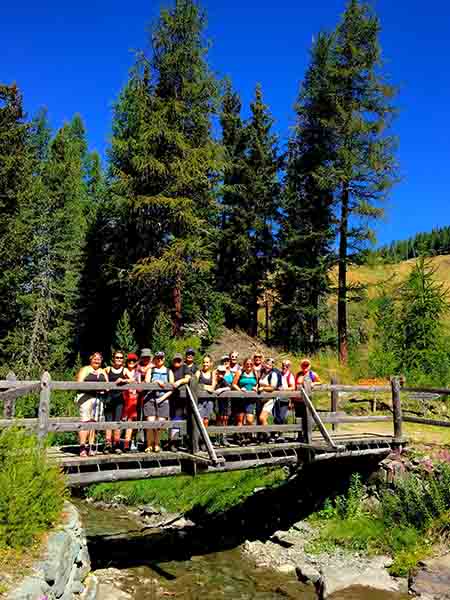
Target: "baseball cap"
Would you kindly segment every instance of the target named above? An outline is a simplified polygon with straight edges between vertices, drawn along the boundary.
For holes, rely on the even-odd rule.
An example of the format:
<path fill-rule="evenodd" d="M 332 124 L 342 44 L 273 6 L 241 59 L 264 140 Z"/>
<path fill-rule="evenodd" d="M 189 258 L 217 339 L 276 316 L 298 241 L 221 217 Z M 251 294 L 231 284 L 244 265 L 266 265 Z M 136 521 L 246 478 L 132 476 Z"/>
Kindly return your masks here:
<path fill-rule="evenodd" d="M 217 371 L 222 373 L 226 373 L 227 370 L 225 366 L 224 365 L 220 365 L 217 367 Z"/>
<path fill-rule="evenodd" d="M 165 358 L 165 353 L 163 351 L 159 351 L 155 353 L 154 358 Z"/>
<path fill-rule="evenodd" d="M 147 348 L 143 348 L 140 353 L 140 356 L 141 358 L 146 357 L 151 357 L 152 355 L 151 349 Z"/>
<path fill-rule="evenodd" d="M 183 355 L 179 353 L 178 353 L 174 354 L 174 355 L 172 360 L 175 361 L 179 360 L 182 361 L 183 359 Z"/>
<path fill-rule="evenodd" d="M 136 361 L 138 360 L 138 356 L 134 353 L 129 353 L 127 356 L 127 360 L 132 360 Z"/>
<path fill-rule="evenodd" d="M 189 348 L 185 351 L 185 355 L 195 355 L 195 350 L 193 348 Z"/>
<path fill-rule="evenodd" d="M 230 358 L 228 354 L 227 355 L 223 355 L 220 359 L 220 360 L 222 363 L 230 360 Z"/>

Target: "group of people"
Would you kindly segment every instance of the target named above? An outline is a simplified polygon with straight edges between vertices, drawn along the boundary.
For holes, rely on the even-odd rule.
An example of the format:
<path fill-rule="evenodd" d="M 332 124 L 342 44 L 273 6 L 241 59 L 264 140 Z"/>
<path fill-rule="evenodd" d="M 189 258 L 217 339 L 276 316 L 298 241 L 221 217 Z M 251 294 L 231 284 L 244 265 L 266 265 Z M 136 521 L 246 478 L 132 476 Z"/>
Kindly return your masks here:
<path fill-rule="evenodd" d="M 81 368 L 77 375 L 77 382 L 115 382 L 118 388 L 107 392 L 100 390 L 78 394 L 76 399 L 79 406 L 81 422 L 94 422 L 104 420 L 108 422 L 159 421 L 180 421 L 186 418 L 187 397 L 184 387 L 194 378 L 201 389 L 209 393 L 201 395 L 198 401 L 198 409 L 206 427 L 215 415 L 215 424 L 225 426 L 231 424 L 239 426 L 258 424 L 267 425 L 270 416 L 275 424 L 285 424 L 289 409 L 295 410 L 296 416 L 301 416 L 300 402 L 292 399 L 286 394 L 269 398 L 245 397 L 248 392 L 296 391 L 308 377 L 312 384 L 319 382 L 319 377 L 312 369 L 309 359 L 303 359 L 300 363 L 298 372 L 294 375 L 290 359 L 282 360 L 281 369 L 276 368 L 274 358 L 265 358 L 259 351 L 239 362 L 239 352 L 233 351 L 222 357 L 215 369 L 210 355 L 204 356 L 200 366 L 195 363 L 195 350 L 189 347 L 184 354 L 174 354 L 170 366 L 166 365 L 165 352 L 159 351 L 153 354 L 149 348 L 143 348 L 139 357 L 134 353 L 126 354 L 118 349 L 113 353 L 111 364 L 103 369 L 103 355 L 97 351 L 90 356 L 88 365 Z M 136 430 L 129 424 L 121 441 L 121 429 L 106 430 L 103 453 L 137 451 Z M 80 431 L 80 456 L 84 457 L 95 453 L 95 430 Z M 160 452 L 161 428 L 146 428 L 146 453 Z M 173 449 L 181 445 L 180 430 L 174 427 L 169 430 L 168 448 Z M 121 390 L 119 386 L 134 383 L 153 383 L 161 389 L 146 391 L 138 388 Z M 221 436 L 220 443 L 225 446 L 233 444 L 227 436 Z M 225 393 L 232 391 L 245 392 L 242 396 L 234 398 Z"/>

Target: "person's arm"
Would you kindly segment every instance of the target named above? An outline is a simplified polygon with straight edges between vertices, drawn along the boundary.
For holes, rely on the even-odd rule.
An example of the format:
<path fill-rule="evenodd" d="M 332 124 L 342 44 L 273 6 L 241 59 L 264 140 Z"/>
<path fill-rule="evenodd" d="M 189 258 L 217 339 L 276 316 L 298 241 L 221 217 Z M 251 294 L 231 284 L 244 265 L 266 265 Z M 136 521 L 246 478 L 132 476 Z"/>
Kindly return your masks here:
<path fill-rule="evenodd" d="M 83 382 L 85 378 L 85 373 L 88 371 L 89 367 L 85 366 L 86 367 L 81 367 L 77 374 L 76 381 L 79 382 Z"/>
<path fill-rule="evenodd" d="M 294 377 L 292 373 L 291 373 L 289 378 L 288 381 L 288 388 L 286 388 L 290 391 L 295 391 L 296 387 L 295 377 Z"/>
<path fill-rule="evenodd" d="M 240 371 L 236 371 L 236 372 L 233 379 L 232 386 L 232 390 L 239 391 L 241 391 L 240 387 L 239 387 Z"/>

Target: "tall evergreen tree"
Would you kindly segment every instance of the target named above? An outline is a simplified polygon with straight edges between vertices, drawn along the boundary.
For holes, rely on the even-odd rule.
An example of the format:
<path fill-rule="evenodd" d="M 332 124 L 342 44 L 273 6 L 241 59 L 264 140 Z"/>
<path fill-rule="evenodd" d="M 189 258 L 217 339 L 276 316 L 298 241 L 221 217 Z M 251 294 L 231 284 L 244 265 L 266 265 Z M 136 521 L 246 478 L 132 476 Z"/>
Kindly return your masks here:
<path fill-rule="evenodd" d="M 0 84 L 0 210 L 2 215 L 0 226 L 0 339 L 14 326 L 17 317 L 15 299 L 15 295 L 19 285 L 20 275 L 17 265 L 16 245 L 13 232 L 13 224 L 18 208 L 20 194 L 29 186 L 33 165 L 29 144 L 30 125 L 26 121 L 22 103 L 22 96 L 16 85 L 8 85 Z"/>
<path fill-rule="evenodd" d="M 333 37 L 321 34 L 312 47 L 311 61 L 295 107 L 297 118 L 288 146 L 287 164 L 283 202 L 283 209 L 280 221 L 280 257 L 277 263 L 275 282 L 277 292 L 273 310 L 274 330 L 277 341 L 291 350 L 311 353 L 317 350 L 320 342 L 319 321 L 326 297 L 330 290 L 328 274 L 333 257 L 332 243 L 334 238 L 333 221 L 333 191 L 322 184 L 322 172 L 334 157 L 333 137 L 329 129 L 322 127 L 322 122 L 333 114 L 329 83 Z"/>
<path fill-rule="evenodd" d="M 391 122 L 393 109 L 390 103 L 394 93 L 393 87 L 387 84 L 381 72 L 381 53 L 378 40 L 380 29 L 380 22 L 367 4 L 358 0 L 350 0 L 342 19 L 336 30 L 330 91 L 335 99 L 335 113 L 322 124 L 334 134 L 334 159 L 323 171 L 323 185 L 327 188 L 332 186 L 338 206 L 338 340 L 340 361 L 346 363 L 348 356 L 347 314 L 347 268 L 361 247 L 372 236 L 368 223 L 372 220 L 382 216 L 383 210 L 380 204 L 395 180 L 396 168 L 393 151 L 395 146 L 393 137 L 385 133 Z"/>
<path fill-rule="evenodd" d="M 143 66 L 135 76 L 135 81 L 127 87 L 125 101 L 132 110 L 127 113 L 122 106 L 119 111 L 122 120 L 115 127 L 122 135 L 113 140 L 111 161 L 113 175 L 124 187 L 130 226 L 135 227 L 134 240 L 136 251 L 129 262 L 133 285 L 150 293 L 157 292 L 153 309 L 162 304 L 171 309 L 175 334 L 179 333 L 183 318 L 183 296 L 189 286 L 195 285 L 199 277 L 204 280 L 210 279 L 212 242 L 210 227 L 216 212 L 214 190 L 220 165 L 218 148 L 211 136 L 211 118 L 215 111 L 217 85 L 205 62 L 206 46 L 203 38 L 204 16 L 193 0 L 177 0 L 173 9 L 161 11 L 160 18 L 152 33 L 152 55 L 149 61 L 142 59 Z M 134 140 L 129 154 L 125 155 L 122 150 L 129 145 Z"/>
<path fill-rule="evenodd" d="M 240 116 L 240 101 L 229 85 L 225 92 L 221 117 L 223 141 L 228 161 L 225 176 L 222 204 L 223 216 L 221 238 L 221 259 L 222 281 L 226 281 L 232 308 L 232 325 L 238 325 L 253 335 L 257 335 L 258 323 L 258 302 L 263 290 L 263 285 L 272 265 L 274 253 L 274 224 L 277 219 L 280 187 L 277 174 L 281 165 L 276 136 L 272 133 L 273 119 L 264 103 L 261 87 L 256 87 L 255 98 L 251 105 L 251 117 L 243 128 Z"/>
<path fill-rule="evenodd" d="M 245 199 L 245 182 L 247 137 L 245 127 L 241 117 L 242 104 L 238 93 L 234 91 L 230 80 L 226 80 L 222 100 L 220 119 L 222 131 L 222 143 L 224 150 L 225 166 L 221 200 L 220 235 L 216 279 L 219 290 L 226 295 L 226 323 L 232 327 L 238 325 L 242 327 L 247 327 L 247 306 L 242 302 L 241 293 L 241 286 L 245 281 L 245 273 L 243 283 L 240 277 L 240 266 L 249 250 L 248 246 L 249 238 L 248 233 L 249 227 Z"/>
<path fill-rule="evenodd" d="M 79 139 L 74 133 L 71 124 L 66 124 L 47 145 L 47 134 L 48 128 L 42 116 L 36 125 L 30 146 L 35 149 L 36 157 L 43 156 L 48 159 L 36 163 L 31 183 L 21 195 L 13 230 L 20 253 L 19 268 L 22 276 L 17 298 L 19 318 L 4 341 L 4 346 L 14 358 L 16 365 L 28 375 L 43 368 L 65 368 L 69 359 L 74 357 L 77 320 L 77 305 L 86 223 L 85 219 L 87 199 L 83 162 L 84 158 Z"/>
<path fill-rule="evenodd" d="M 278 218 L 280 194 L 279 171 L 282 164 L 279 154 L 277 137 L 272 131 L 274 120 L 263 100 L 262 86 L 256 85 L 255 98 L 251 105 L 251 117 L 247 126 L 248 150 L 246 176 L 246 203 L 250 208 L 250 214 L 253 219 L 249 231 L 253 255 L 247 268 L 248 286 L 247 291 L 249 314 L 249 331 L 251 335 L 256 336 L 258 332 L 258 309 L 259 301 L 267 275 L 272 270 L 275 248 L 275 230 L 274 226 Z"/>

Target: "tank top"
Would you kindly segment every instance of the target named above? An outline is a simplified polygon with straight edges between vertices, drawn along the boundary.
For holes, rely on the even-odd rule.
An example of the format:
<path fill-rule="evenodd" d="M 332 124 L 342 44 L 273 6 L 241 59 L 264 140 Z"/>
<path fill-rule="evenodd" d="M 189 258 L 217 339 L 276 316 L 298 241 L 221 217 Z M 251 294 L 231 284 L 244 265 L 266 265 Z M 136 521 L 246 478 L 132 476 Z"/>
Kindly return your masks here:
<path fill-rule="evenodd" d="M 83 381 L 88 382 L 106 382 L 106 378 L 104 373 L 100 372 L 100 368 L 99 370 L 92 372 L 88 373 L 88 374 L 84 379 Z"/>
<path fill-rule="evenodd" d="M 159 368 L 154 367 L 151 371 L 151 382 L 158 382 L 167 383 L 169 379 L 169 369 L 164 366 Z M 157 398 L 163 395 L 166 391 L 162 390 L 160 391 L 156 391 L 152 393 L 152 396 Z"/>
<path fill-rule="evenodd" d="M 243 388 L 247 391 L 253 391 L 253 389 L 257 384 L 257 379 L 255 374 L 252 370 L 252 372 L 248 374 L 243 371 L 242 372 L 239 379 L 239 387 Z"/>
<path fill-rule="evenodd" d="M 108 373 L 108 378 L 109 382 L 114 382 L 119 379 L 124 377 L 124 369 L 123 367 L 119 369 L 114 369 L 114 367 L 110 367 Z M 118 390 L 110 390 L 109 395 L 110 401 L 118 404 L 122 402 L 123 398 L 122 391 Z"/>
<path fill-rule="evenodd" d="M 83 381 L 88 382 L 106 382 L 105 374 L 98 369 L 97 371 L 91 372 L 85 377 Z M 104 396 L 104 391 L 100 390 L 93 390 L 90 392 L 85 392 L 85 394 L 91 394 L 97 396 L 101 398 Z"/>
<path fill-rule="evenodd" d="M 224 376 L 224 381 L 230 386 L 232 385 L 234 378 L 234 376 L 232 372 L 227 372 Z"/>
<path fill-rule="evenodd" d="M 207 385 L 211 385 L 212 383 L 212 372 L 209 373 L 209 376 L 207 375 L 202 371 L 200 371 L 199 380 L 199 384 Z"/>

